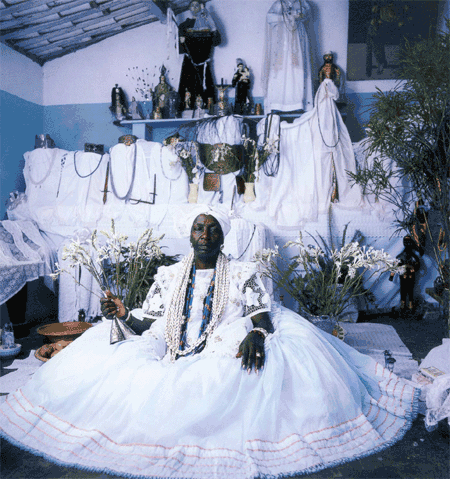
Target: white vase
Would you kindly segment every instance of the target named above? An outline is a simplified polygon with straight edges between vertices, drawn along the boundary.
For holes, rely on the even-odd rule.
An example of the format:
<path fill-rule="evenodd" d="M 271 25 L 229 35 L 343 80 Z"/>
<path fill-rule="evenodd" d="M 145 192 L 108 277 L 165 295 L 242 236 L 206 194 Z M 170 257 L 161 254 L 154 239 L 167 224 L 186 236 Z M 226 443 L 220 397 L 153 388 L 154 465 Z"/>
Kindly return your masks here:
<path fill-rule="evenodd" d="M 256 198 L 254 188 L 254 183 L 252 182 L 246 182 L 245 185 L 244 198 L 243 196 L 244 202 L 248 203 L 254 201 Z"/>
<path fill-rule="evenodd" d="M 198 184 L 190 183 L 189 185 L 189 189 L 188 202 L 191 203 L 197 203 L 198 195 Z"/>

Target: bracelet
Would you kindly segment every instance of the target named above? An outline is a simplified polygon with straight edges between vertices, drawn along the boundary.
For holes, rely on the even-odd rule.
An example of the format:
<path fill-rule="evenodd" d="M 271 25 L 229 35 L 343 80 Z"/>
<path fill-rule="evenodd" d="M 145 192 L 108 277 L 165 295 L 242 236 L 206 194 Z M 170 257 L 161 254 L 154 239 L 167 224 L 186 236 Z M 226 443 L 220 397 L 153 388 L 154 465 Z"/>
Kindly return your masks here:
<path fill-rule="evenodd" d="M 263 336 L 264 340 L 266 339 L 269 334 L 264 328 L 260 328 L 256 327 L 258 328 L 254 328 L 249 332 L 256 332 Z"/>

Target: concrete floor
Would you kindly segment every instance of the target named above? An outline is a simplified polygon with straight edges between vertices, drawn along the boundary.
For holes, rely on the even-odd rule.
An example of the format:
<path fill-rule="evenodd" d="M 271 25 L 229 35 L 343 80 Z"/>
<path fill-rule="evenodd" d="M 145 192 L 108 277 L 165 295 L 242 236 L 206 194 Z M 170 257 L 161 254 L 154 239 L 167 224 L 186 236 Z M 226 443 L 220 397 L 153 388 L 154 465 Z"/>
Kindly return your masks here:
<path fill-rule="evenodd" d="M 386 479 L 390 478 L 413 479 L 450 479 L 450 429 L 447 421 L 441 421 L 436 429 L 430 432 L 425 429 L 423 416 L 419 415 L 403 439 L 390 448 L 362 459 L 302 477 L 312 479 L 327 479 L 336 478 L 355 479 L 359 478 L 370 479 Z M 106 479 L 118 477 L 100 473 L 89 473 L 70 468 L 58 466 L 43 459 L 23 451 L 1 439 L 1 464 L 0 475 L 1 479 L 54 479 L 58 478 L 75 479 Z M 436 319 L 436 315 L 420 316 L 413 318 L 400 318 L 393 314 L 380 316 L 361 317 L 360 320 L 392 325 L 413 355 L 414 359 L 421 361 L 432 348 L 440 345 L 444 336 L 444 323 Z"/>

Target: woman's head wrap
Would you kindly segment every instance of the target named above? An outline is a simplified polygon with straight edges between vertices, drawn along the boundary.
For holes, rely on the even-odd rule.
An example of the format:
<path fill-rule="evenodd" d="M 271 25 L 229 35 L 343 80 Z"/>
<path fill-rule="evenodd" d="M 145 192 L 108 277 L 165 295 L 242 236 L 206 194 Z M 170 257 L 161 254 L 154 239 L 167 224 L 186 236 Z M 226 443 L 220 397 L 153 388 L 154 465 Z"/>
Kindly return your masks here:
<path fill-rule="evenodd" d="M 189 236 L 191 231 L 192 224 L 197 217 L 202 214 L 214 217 L 220 224 L 224 237 L 227 235 L 231 228 L 231 224 L 229 216 L 229 209 L 221 205 L 216 205 L 199 204 L 195 205 L 189 205 L 189 209 L 185 212 L 184 208 L 180 208 L 177 213 L 178 213 L 175 223 L 176 228 L 181 236 Z"/>

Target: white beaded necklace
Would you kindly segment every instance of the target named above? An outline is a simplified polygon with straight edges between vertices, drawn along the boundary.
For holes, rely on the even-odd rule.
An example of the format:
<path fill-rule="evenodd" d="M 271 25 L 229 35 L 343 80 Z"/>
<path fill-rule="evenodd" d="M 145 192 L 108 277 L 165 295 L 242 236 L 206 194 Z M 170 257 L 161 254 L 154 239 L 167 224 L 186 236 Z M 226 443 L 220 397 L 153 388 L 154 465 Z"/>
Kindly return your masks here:
<path fill-rule="evenodd" d="M 31 167 L 31 162 L 28 166 L 28 174 L 30 181 L 33 185 L 38 186 L 42 184 L 50 175 L 52 171 L 56 158 L 57 155 L 53 151 L 52 154 L 52 159 L 51 159 L 49 167 L 43 178 L 37 181 L 33 178 L 31 172 L 32 168 Z"/>
<path fill-rule="evenodd" d="M 193 351 L 203 342 L 207 340 L 210 335 L 218 325 L 221 319 L 228 301 L 230 281 L 229 276 L 229 260 L 220 252 L 216 264 L 216 282 L 214 295 L 212 306 L 211 319 L 202 335 L 192 344 L 184 350 L 179 349 L 181 333 L 181 326 L 184 321 L 183 312 L 187 287 L 194 258 L 194 253 L 192 250 L 189 255 L 182 260 L 181 270 L 176 281 L 175 290 L 168 309 L 165 333 L 165 337 L 169 352 L 171 361 L 174 362 L 177 355 L 182 356 L 189 354 Z"/>
<path fill-rule="evenodd" d="M 115 187 L 113 176 L 112 160 L 112 156 L 111 154 L 109 160 L 110 168 L 109 172 L 111 183 L 111 188 L 115 196 L 120 200 L 125 200 L 125 202 L 129 202 L 133 188 L 136 174 L 137 156 L 137 146 L 134 142 L 134 152 L 133 163 L 132 176 L 129 188 L 126 194 L 122 197 L 119 196 Z"/>

